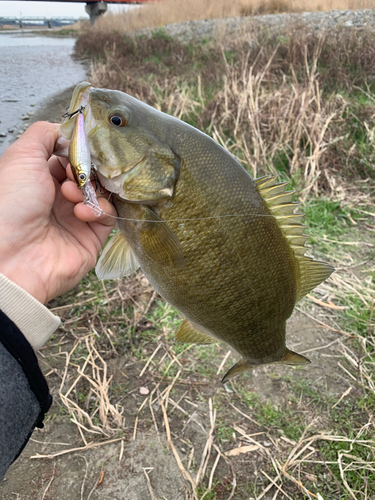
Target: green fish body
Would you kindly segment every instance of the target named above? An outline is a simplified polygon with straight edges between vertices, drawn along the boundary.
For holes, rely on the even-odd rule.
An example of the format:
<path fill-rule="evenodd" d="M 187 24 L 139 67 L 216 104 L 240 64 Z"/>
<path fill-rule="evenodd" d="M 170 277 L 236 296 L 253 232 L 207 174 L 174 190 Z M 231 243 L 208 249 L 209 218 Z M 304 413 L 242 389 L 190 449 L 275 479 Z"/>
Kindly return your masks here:
<path fill-rule="evenodd" d="M 223 382 L 258 365 L 271 363 L 302 364 L 310 361 L 286 348 L 285 337 L 286 322 L 298 300 L 329 276 L 333 270 L 329 265 L 306 257 L 304 226 L 301 222 L 303 215 L 294 213 L 297 204 L 292 202 L 293 192 L 285 192 L 285 183 L 277 184 L 275 178 L 269 177 L 254 180 L 230 154 L 206 134 L 121 92 L 97 89 L 82 84 L 76 88 L 70 107 L 71 113 L 83 100 L 88 102 L 85 119 L 91 156 L 103 185 L 111 192 L 120 219 L 118 223 L 120 231 L 107 245 L 97 265 L 97 273 L 100 278 L 111 278 L 129 274 L 139 266 L 155 289 L 185 317 L 176 337 L 176 341 L 203 343 L 225 341 L 241 355 L 241 359 L 224 377 Z M 62 131 L 68 130 L 71 124 L 62 124 Z"/>

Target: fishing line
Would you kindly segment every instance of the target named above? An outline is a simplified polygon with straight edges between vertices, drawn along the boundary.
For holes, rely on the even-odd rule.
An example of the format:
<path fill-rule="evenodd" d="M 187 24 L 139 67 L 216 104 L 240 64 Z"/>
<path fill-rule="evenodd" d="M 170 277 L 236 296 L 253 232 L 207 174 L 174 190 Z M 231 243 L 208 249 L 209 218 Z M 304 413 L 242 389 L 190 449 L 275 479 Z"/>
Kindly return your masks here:
<path fill-rule="evenodd" d="M 153 220 L 142 219 L 124 218 L 110 215 L 105 212 L 101 209 L 102 214 L 114 219 L 121 220 L 139 222 L 151 222 L 158 223 L 175 222 L 179 222 L 183 223 L 187 221 L 198 221 L 203 220 L 224 218 L 237 217 L 270 217 L 275 218 L 275 216 L 271 214 L 227 214 L 216 216 L 211 216 L 195 218 L 170 219 L 160 220 L 161 221 Z M 83 203 L 93 209 L 94 208 L 99 208 L 91 202 L 87 200 L 86 204 L 84 201 Z M 297 216 L 303 214 L 292 214 Z"/>
<path fill-rule="evenodd" d="M 98 207 L 101 211 L 101 214 L 105 215 L 108 217 L 118 220 L 130 221 L 135 222 L 151 222 L 155 223 L 178 222 L 180 223 L 205 220 L 213 219 L 241 217 L 270 217 L 275 218 L 274 214 L 227 214 L 216 216 L 211 216 L 195 218 L 173 219 L 168 219 L 157 221 L 153 220 L 141 219 L 124 218 L 108 214 L 87 199 L 82 202 L 93 210 L 98 210 Z M 92 172 L 94 176 L 95 186 L 96 190 L 98 190 L 100 194 L 104 194 L 98 188 L 98 183 L 100 187 L 101 185 L 96 173 L 96 168 L 92 168 L 91 172 Z M 77 110 L 72 114 L 80 113 L 82 107 Z M 289 215 L 294 215 L 298 216 L 303 214 L 286 214 Z M 108 202 L 111 197 L 112 193 L 107 200 Z"/>
<path fill-rule="evenodd" d="M 69 106 L 66 109 L 65 113 L 61 116 L 64 118 L 68 118 L 70 119 L 75 115 L 79 113 L 83 113 L 85 106 L 81 106 L 75 111 L 71 113 L 68 112 Z"/>
<path fill-rule="evenodd" d="M 239 217 L 270 217 L 275 218 L 274 214 L 227 214 L 216 216 L 211 216 L 195 218 L 174 219 L 156 220 L 125 218 L 111 215 L 104 212 L 100 207 L 101 215 L 105 215 L 108 217 L 113 218 L 117 220 L 121 220 L 133 222 L 145 222 L 160 223 L 177 222 L 182 225 L 186 222 L 190 222 L 206 220 L 213 219 L 230 218 Z M 321 236 L 316 233 L 313 229 L 306 225 L 305 225 L 305 229 L 311 234 L 303 235 L 305 236 L 314 237 L 319 240 L 326 241 Z M 92 209 L 98 210 L 98 207 L 88 200 L 85 200 L 83 203 Z M 297 216 L 306 214 L 295 213 L 297 214 L 286 214 L 286 216 L 294 215 Z M 107 200 L 108 202 L 112 196 L 111 192 Z M 305 224 L 301 223 L 302 227 Z M 297 202 L 296 208 L 298 204 Z M 309 247 L 305 247 L 308 249 Z"/>
<path fill-rule="evenodd" d="M 108 214 L 101 209 L 101 215 L 102 215 L 119 220 L 134 222 L 145 222 L 160 223 L 177 222 L 181 224 L 188 222 L 199 221 L 211 219 L 229 218 L 240 217 L 268 217 L 275 218 L 274 214 L 226 214 L 218 216 L 212 216 L 196 218 L 175 219 L 155 220 L 124 218 Z M 309 226 L 305 225 L 305 229 L 311 234 L 304 234 L 304 236 L 308 236 L 313 239 L 313 237 L 322 241 L 326 241 L 311 228 Z M 87 200 L 86 204 L 84 201 L 84 204 L 93 209 L 98 209 L 98 207 Z M 301 215 L 303 214 L 287 214 L 290 215 Z M 311 249 L 307 245 L 306 250 Z M 300 223 L 302 226 L 305 224 Z M 296 235 L 297 237 L 302 235 Z"/>

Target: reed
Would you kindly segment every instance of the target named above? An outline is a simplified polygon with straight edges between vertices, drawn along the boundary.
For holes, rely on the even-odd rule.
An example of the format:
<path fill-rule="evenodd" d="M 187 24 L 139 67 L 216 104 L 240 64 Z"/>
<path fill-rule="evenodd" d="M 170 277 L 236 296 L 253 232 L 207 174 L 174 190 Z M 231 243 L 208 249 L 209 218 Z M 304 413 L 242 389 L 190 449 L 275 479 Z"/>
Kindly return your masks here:
<path fill-rule="evenodd" d="M 374 158 L 372 117 L 375 108 L 366 102 L 375 76 L 375 40 L 372 31 L 343 28 L 335 32 L 335 36 L 329 33 L 317 34 L 302 27 L 291 26 L 283 36 L 252 32 L 251 44 L 246 36 L 235 41 L 223 39 L 221 43 L 184 45 L 163 35 L 159 30 L 153 38 L 128 38 L 118 34 L 86 34 L 77 43 L 77 49 L 81 54 L 90 52 L 96 60 L 92 63 L 91 82 L 94 86 L 118 89 L 130 94 L 205 131 L 231 152 L 254 177 L 271 173 L 289 179 L 303 200 L 311 194 L 321 193 L 336 197 L 351 184 L 352 177 L 365 179 L 368 175 L 374 176 L 373 162 Z"/>

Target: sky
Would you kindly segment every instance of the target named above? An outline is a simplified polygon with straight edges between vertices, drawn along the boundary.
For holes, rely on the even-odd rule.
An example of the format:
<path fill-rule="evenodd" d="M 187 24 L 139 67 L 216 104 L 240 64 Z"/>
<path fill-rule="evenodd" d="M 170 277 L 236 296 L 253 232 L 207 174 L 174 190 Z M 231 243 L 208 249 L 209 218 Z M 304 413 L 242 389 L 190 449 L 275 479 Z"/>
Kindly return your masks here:
<path fill-rule="evenodd" d="M 66 16 L 78 18 L 83 17 L 88 17 L 85 11 L 86 2 L 79 3 L 35 1 L 6 1 L 0 0 L 0 17 L 11 17 L 34 16 L 48 17 Z M 117 11 L 128 7 L 124 6 L 112 5 L 108 4 L 108 10 Z"/>

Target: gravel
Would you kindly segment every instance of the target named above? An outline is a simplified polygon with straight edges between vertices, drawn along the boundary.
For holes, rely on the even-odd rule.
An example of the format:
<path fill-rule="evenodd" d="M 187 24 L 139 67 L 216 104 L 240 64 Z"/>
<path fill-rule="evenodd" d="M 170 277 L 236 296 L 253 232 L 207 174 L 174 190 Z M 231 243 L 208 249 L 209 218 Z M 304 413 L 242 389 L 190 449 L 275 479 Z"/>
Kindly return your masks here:
<path fill-rule="evenodd" d="M 329 30 L 334 30 L 341 27 L 352 27 L 362 29 L 366 27 L 375 28 L 375 9 L 365 9 L 352 11 L 334 10 L 327 12 L 309 12 L 294 14 L 289 13 L 247 17 L 240 17 L 192 21 L 167 25 L 163 27 L 164 33 L 181 41 L 185 41 L 197 39 L 225 36 L 235 37 L 245 33 L 250 33 L 263 28 L 271 32 L 283 31 L 287 27 L 291 26 L 293 29 L 308 28 L 318 31 Z M 151 36 L 156 29 L 146 29 L 136 33 Z"/>

